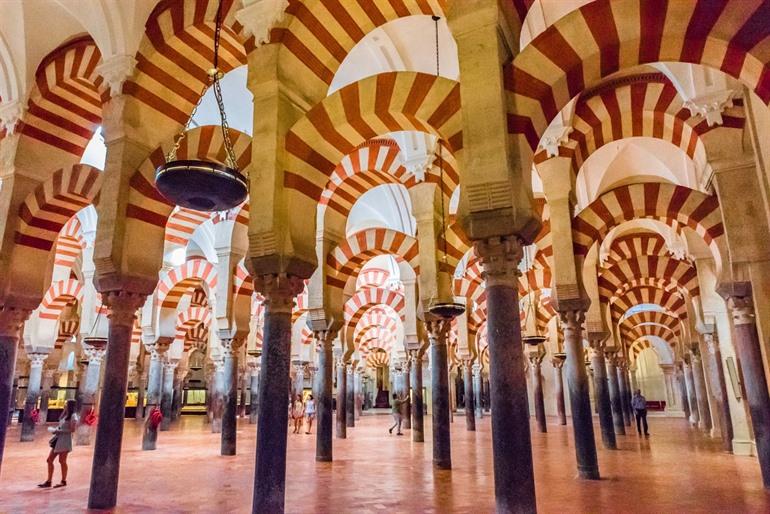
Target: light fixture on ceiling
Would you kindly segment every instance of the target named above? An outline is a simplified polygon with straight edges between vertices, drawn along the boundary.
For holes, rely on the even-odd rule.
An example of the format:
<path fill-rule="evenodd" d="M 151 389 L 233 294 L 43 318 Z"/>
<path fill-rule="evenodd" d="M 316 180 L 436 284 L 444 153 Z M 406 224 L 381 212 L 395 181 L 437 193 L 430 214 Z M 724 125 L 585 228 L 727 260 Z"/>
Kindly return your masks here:
<path fill-rule="evenodd" d="M 442 229 L 441 233 L 442 247 L 442 261 L 440 264 L 440 268 L 448 265 L 447 238 L 447 228 L 444 203 L 444 194 L 443 190 L 444 180 L 444 165 L 441 139 L 437 138 L 439 169 L 440 208 Z M 433 315 L 443 319 L 453 319 L 465 312 L 465 305 L 455 302 L 442 302 L 434 304 L 429 307 L 428 312 Z M 440 17 L 434 15 L 432 18 L 435 26 L 435 33 L 436 77 L 440 76 L 439 30 L 439 23 Z"/>
<path fill-rule="evenodd" d="M 527 309 L 525 315 L 524 324 L 525 330 L 528 324 L 528 321 L 532 316 L 535 329 L 533 334 L 523 336 L 522 341 L 527 345 L 537 347 L 545 342 L 546 337 L 540 334 L 538 330 L 536 314 L 537 314 L 537 309 L 533 304 L 534 300 L 533 295 L 533 291 L 529 290 L 527 294 Z M 524 255 L 524 269 L 529 270 L 530 266 L 529 259 L 529 253 L 525 248 Z"/>
<path fill-rule="evenodd" d="M 248 194 L 248 182 L 238 169 L 229 131 L 222 94 L 220 80 L 225 75 L 219 68 L 219 51 L 222 23 L 222 0 L 217 7 L 215 23 L 213 66 L 208 71 L 208 82 L 201 93 L 199 99 L 182 131 L 177 137 L 171 150 L 166 157 L 166 162 L 156 169 L 156 187 L 166 199 L 178 206 L 200 211 L 223 211 L 236 207 L 246 199 Z M 177 159 L 177 151 L 188 130 L 205 94 L 209 87 L 213 88 L 221 121 L 220 125 L 226 153 L 225 164 L 204 160 Z"/>

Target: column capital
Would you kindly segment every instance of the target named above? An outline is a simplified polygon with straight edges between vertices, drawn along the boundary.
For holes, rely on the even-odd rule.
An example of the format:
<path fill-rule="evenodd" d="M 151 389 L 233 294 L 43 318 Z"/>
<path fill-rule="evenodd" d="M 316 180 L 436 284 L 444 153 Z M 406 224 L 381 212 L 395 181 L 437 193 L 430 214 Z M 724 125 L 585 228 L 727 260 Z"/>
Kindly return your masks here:
<path fill-rule="evenodd" d="M 3 306 L 0 306 L 0 336 L 19 337 L 21 328 L 31 313 L 31 310 L 23 309 L 19 309 L 7 305 Z"/>
<path fill-rule="evenodd" d="M 545 356 L 545 352 L 535 351 L 531 351 L 533 352 L 529 352 L 527 356 L 532 365 L 538 368 L 540 367 Z"/>
<path fill-rule="evenodd" d="M 337 336 L 339 330 L 329 328 L 331 329 L 327 329 L 317 330 L 313 331 L 313 335 L 316 342 L 316 350 L 321 350 L 332 345 L 334 340 Z"/>
<path fill-rule="evenodd" d="M 48 356 L 48 353 L 34 352 L 26 354 L 29 360 L 31 368 L 42 368 L 44 363 Z"/>
<path fill-rule="evenodd" d="M 258 45 L 269 43 L 271 28 L 279 23 L 283 19 L 285 10 L 289 5 L 289 0 L 243 0 L 244 7 L 235 12 L 235 18 L 244 28 L 247 34 L 253 34 Z"/>
<path fill-rule="evenodd" d="M 424 321 L 431 345 L 446 345 L 448 342 L 448 335 L 451 325 L 451 320 L 440 318 L 431 318 Z"/>
<path fill-rule="evenodd" d="M 109 85 L 111 96 L 112 97 L 122 94 L 122 88 L 125 81 L 132 76 L 137 63 L 133 55 L 115 55 L 106 59 L 100 64 L 96 66 L 95 71 L 101 75 Z"/>
<path fill-rule="evenodd" d="M 243 341 L 241 338 L 224 338 L 220 340 L 223 357 L 230 357 L 237 352 L 242 345 Z"/>
<path fill-rule="evenodd" d="M 137 310 L 142 307 L 146 299 L 146 295 L 138 293 L 116 290 L 118 291 L 108 291 L 102 294 L 102 302 L 108 309 L 108 317 L 111 322 L 119 326 L 125 326 L 132 327 L 137 315 Z"/>
<path fill-rule="evenodd" d="M 297 295 L 301 293 L 304 287 L 304 280 L 297 276 L 284 273 L 278 274 L 270 274 L 260 275 L 254 278 L 255 290 L 259 291 L 264 297 L 264 304 L 271 312 L 278 313 L 291 313 L 294 306 L 294 300 Z"/>
<path fill-rule="evenodd" d="M 747 296 L 731 296 L 728 301 L 730 307 L 734 325 L 742 325 L 755 323 L 755 318 L 753 298 L 750 294 Z"/>
<path fill-rule="evenodd" d="M 585 320 L 585 316 L 586 312 L 584 307 L 576 305 L 574 306 L 570 306 L 558 310 L 561 321 L 565 329 L 582 330 L 582 325 Z"/>
<path fill-rule="evenodd" d="M 523 258 L 524 249 L 521 240 L 517 237 L 512 236 L 508 237 L 492 237 L 474 242 L 475 253 L 480 257 L 483 270 L 482 274 L 487 287 L 498 286 L 504 286 L 518 289 L 518 278 L 521 274 L 517 266 Z"/>
<path fill-rule="evenodd" d="M 213 369 L 213 373 L 218 373 L 224 371 L 224 359 L 222 358 L 218 358 L 216 359 L 212 359 Z"/>
<path fill-rule="evenodd" d="M 561 353 L 557 355 L 554 355 L 551 361 L 553 367 L 560 370 L 562 369 L 566 360 L 566 355 Z"/>
<path fill-rule="evenodd" d="M 179 359 L 173 359 L 169 358 L 164 361 L 162 365 L 163 365 L 164 371 L 175 371 L 179 363 Z"/>
<path fill-rule="evenodd" d="M 97 365 L 101 363 L 106 353 L 106 345 L 101 345 L 83 344 L 83 351 L 89 363 L 89 365 L 93 363 Z"/>

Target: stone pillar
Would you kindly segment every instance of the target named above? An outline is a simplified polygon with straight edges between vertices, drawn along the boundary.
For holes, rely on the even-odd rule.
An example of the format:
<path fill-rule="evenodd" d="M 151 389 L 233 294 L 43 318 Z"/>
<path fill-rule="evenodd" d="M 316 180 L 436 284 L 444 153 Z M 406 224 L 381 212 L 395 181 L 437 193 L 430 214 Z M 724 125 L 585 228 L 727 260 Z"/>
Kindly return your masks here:
<path fill-rule="evenodd" d="M 630 415 L 629 394 L 625 358 L 619 356 L 616 361 L 617 377 L 619 387 L 620 399 L 620 405 L 622 412 L 625 426 L 630 427 L 632 423 L 632 420 Z"/>
<path fill-rule="evenodd" d="M 564 333 L 565 347 L 567 356 L 566 363 L 567 384 L 569 392 L 578 471 L 579 477 L 587 479 L 599 479 L 599 473 L 589 392 L 588 378 L 585 366 L 583 347 L 582 331 L 585 312 L 582 308 L 576 308 L 561 311 L 560 316 Z"/>
<path fill-rule="evenodd" d="M 142 450 L 155 450 L 156 448 L 159 426 L 154 423 L 152 419 L 152 414 L 155 409 L 160 409 L 163 375 L 163 362 L 165 353 L 169 343 L 158 341 L 151 345 L 147 345 L 147 349 L 150 353 L 150 361 L 148 374 L 147 393 L 147 413 L 145 420 L 142 444 Z"/>
<path fill-rule="evenodd" d="M 337 409 L 336 422 L 336 437 L 343 439 L 347 437 L 346 425 L 346 408 L 347 404 L 346 400 L 347 394 L 347 366 L 340 355 L 337 359 L 336 365 L 337 373 L 337 388 L 336 405 Z"/>
<path fill-rule="evenodd" d="M 355 388 L 354 370 L 353 363 L 348 363 L 346 371 L 347 376 L 346 379 L 346 407 L 345 411 L 346 415 L 346 427 L 355 427 L 355 395 L 354 386 Z"/>
<path fill-rule="evenodd" d="M 419 350 L 415 349 L 409 351 L 411 363 L 410 374 L 410 380 L 412 388 L 412 422 L 411 426 L 413 442 L 424 442 L 424 412 L 423 389 L 422 360 L 422 356 Z"/>
<path fill-rule="evenodd" d="M 120 291 L 109 291 L 102 294 L 102 301 L 108 309 L 109 331 L 106 356 L 104 361 L 103 382 L 99 404 L 98 424 L 93 457 L 88 505 L 88 509 L 110 509 L 116 506 L 127 385 L 130 347 L 133 328 L 137 310 L 142 306 L 145 300 L 145 295 Z"/>
<path fill-rule="evenodd" d="M 28 353 L 30 364 L 29 376 L 25 403 L 22 424 L 20 434 L 20 441 L 27 442 L 34 440 L 36 423 L 32 418 L 33 411 L 37 409 L 37 403 L 39 399 L 42 380 L 42 371 L 44 363 L 49 354 L 45 353 Z"/>
<path fill-rule="evenodd" d="M 617 359 L 615 355 L 616 348 L 605 348 L 606 363 L 606 367 L 608 382 L 608 390 L 612 415 L 614 429 L 615 435 L 626 435 L 624 416 L 621 397 L 620 388 L 618 381 L 618 373 L 616 365 Z"/>
<path fill-rule="evenodd" d="M 744 385 L 756 444 L 757 455 L 765 488 L 770 490 L 770 397 L 756 324 L 751 285 L 747 283 L 743 283 L 730 290 L 732 295 L 728 297 L 734 328 L 735 337 L 734 342 L 744 381 Z"/>
<path fill-rule="evenodd" d="M 464 406 L 466 418 L 466 427 L 468 431 L 476 431 L 475 414 L 475 407 L 473 385 L 473 374 L 472 370 L 473 362 L 471 359 L 466 359 L 463 364 L 464 376 L 464 398 L 465 402 Z"/>
<path fill-rule="evenodd" d="M 294 299 L 303 289 L 303 280 L 291 275 L 281 274 L 260 276 L 255 279 L 255 289 L 261 292 L 265 298 L 263 305 L 265 309 L 264 320 L 264 335 L 259 394 L 260 415 L 258 419 L 252 512 L 282 513 L 284 509 L 286 468 L 286 454 L 288 427 L 288 399 L 290 392 L 291 315 Z"/>
<path fill-rule="evenodd" d="M 557 415 L 560 425 L 566 425 L 567 423 L 565 402 L 564 395 L 563 375 L 562 371 L 566 356 L 567 355 L 559 353 L 555 355 L 551 362 L 554 369 L 554 392 Z"/>
<path fill-rule="evenodd" d="M 714 395 L 720 422 L 722 445 L 725 452 L 732 453 L 733 449 L 732 442 L 734 436 L 731 413 L 729 406 L 729 401 L 720 348 L 715 332 L 707 332 L 702 335 L 708 351 L 708 357 L 711 362 L 709 367 L 710 371 L 709 377 L 712 390 Z"/>
<path fill-rule="evenodd" d="M 482 393 L 481 389 L 482 387 L 481 364 L 477 362 L 472 365 L 472 379 L 475 413 L 475 417 L 481 419 L 483 416 Z"/>
<path fill-rule="evenodd" d="M 689 405 L 689 399 L 686 384 L 686 380 L 683 365 L 683 363 L 678 363 L 676 369 L 676 375 L 682 408 L 685 415 L 685 419 L 689 420 L 691 416 L 691 413 Z"/>
<path fill-rule="evenodd" d="M 411 412 L 412 408 L 411 387 L 411 360 L 408 356 L 403 365 L 403 382 L 404 394 L 408 400 L 404 406 L 403 423 L 403 428 L 407 429 L 411 429 L 412 424 L 411 420 L 412 416 Z"/>
<path fill-rule="evenodd" d="M 103 339 L 88 338 L 88 340 L 83 342 L 83 350 L 88 362 L 86 370 L 86 375 L 82 389 L 82 400 L 79 415 L 78 423 L 75 436 L 75 445 L 90 445 L 91 427 L 85 423 L 87 414 L 94 408 L 101 372 L 101 366 L 106 352 L 107 340 Z"/>
<path fill-rule="evenodd" d="M 14 380 L 16 359 L 22 325 L 29 315 L 30 311 L 3 305 L 0 309 L 0 472 L 2 468 L 2 463 L 7 430 L 11 419 L 10 415 L 15 403 L 15 393 Z"/>
<path fill-rule="evenodd" d="M 711 415 L 702 359 L 696 346 L 691 349 L 691 365 L 693 373 L 693 377 L 697 398 L 699 415 L 700 417 L 698 425 L 703 432 L 709 434 L 712 428 Z"/>
<path fill-rule="evenodd" d="M 218 359 L 213 360 L 214 369 L 213 378 L 212 396 L 211 401 L 211 433 L 221 433 L 222 427 L 222 418 L 224 410 L 224 360 L 221 355 Z"/>
<path fill-rule="evenodd" d="M 602 339 L 596 339 L 591 341 L 590 357 L 594 380 L 595 400 L 598 407 L 603 446 L 607 449 L 617 449 L 616 441 L 613 423 L 613 417 L 608 383 L 606 366 L 603 348 Z"/>
<path fill-rule="evenodd" d="M 547 428 L 543 389 L 543 381 L 541 367 L 543 359 L 545 355 L 545 351 L 538 345 L 538 351 L 533 351 L 529 353 L 531 379 L 533 391 L 533 395 L 535 415 L 537 425 L 539 433 L 547 433 Z"/>
<path fill-rule="evenodd" d="M 258 409 L 259 383 L 259 365 L 257 359 L 255 358 L 250 360 L 248 364 L 250 376 L 250 405 L 249 424 L 257 424 Z"/>
<path fill-rule="evenodd" d="M 175 373 L 179 360 L 167 358 L 162 364 L 163 372 L 161 398 L 161 410 L 163 415 L 163 419 L 160 427 L 161 431 L 165 431 L 169 430 L 173 416 L 173 400 Z"/>
<path fill-rule="evenodd" d="M 145 368 L 145 361 L 146 349 L 144 345 L 140 343 L 139 355 L 137 360 L 136 371 L 138 384 L 137 385 L 138 389 L 137 396 L 137 405 L 135 411 L 135 420 L 143 419 L 144 417 L 145 391 L 147 378 L 147 371 Z"/>
<path fill-rule="evenodd" d="M 691 363 L 686 359 L 683 364 L 687 396 L 689 405 L 690 415 L 689 419 L 692 426 L 697 426 L 699 422 L 699 407 L 697 399 L 697 395 L 693 377 L 693 373 Z"/>
<path fill-rule="evenodd" d="M 435 468 L 447 470 L 451 468 L 450 413 L 450 396 L 448 362 L 448 335 L 451 321 L 437 318 L 425 322 L 430 341 L 431 361 L 431 393 L 432 415 L 433 453 L 433 463 Z"/>
<path fill-rule="evenodd" d="M 238 395 L 238 352 L 241 340 L 234 338 L 221 338 L 221 344 L 223 355 L 223 409 L 221 433 L 221 446 L 220 453 L 224 456 L 232 456 L 236 454 Z"/>
<path fill-rule="evenodd" d="M 184 402 L 185 386 L 185 377 L 187 373 L 187 370 L 178 368 L 176 372 L 173 387 L 172 416 L 172 420 L 175 421 L 179 420 Z"/>
<path fill-rule="evenodd" d="M 329 462 L 333 460 L 333 443 L 332 439 L 333 423 L 333 372 L 334 362 L 332 352 L 333 342 L 337 335 L 336 330 L 321 330 L 314 333 L 318 355 L 317 390 L 316 404 L 317 412 L 316 437 L 316 461 Z"/>
<path fill-rule="evenodd" d="M 57 370 L 51 368 L 43 369 L 42 389 L 39 412 L 40 417 L 39 424 L 46 424 L 48 415 L 48 406 L 50 399 L 51 388 L 54 383 L 54 378 L 57 374 Z"/>

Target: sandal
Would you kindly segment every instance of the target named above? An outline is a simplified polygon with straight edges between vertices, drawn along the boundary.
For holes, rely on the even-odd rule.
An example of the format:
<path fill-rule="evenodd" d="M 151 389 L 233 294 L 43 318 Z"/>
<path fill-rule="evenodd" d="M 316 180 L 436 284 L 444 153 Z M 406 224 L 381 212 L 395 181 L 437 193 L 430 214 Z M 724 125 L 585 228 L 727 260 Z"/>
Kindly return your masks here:
<path fill-rule="evenodd" d="M 50 488 L 51 486 L 51 481 L 49 480 L 37 485 L 39 486 L 36 487 L 43 488 Z"/>
<path fill-rule="evenodd" d="M 65 487 L 67 484 L 65 480 L 63 480 L 58 484 L 53 487 L 54 488 L 58 488 Z"/>

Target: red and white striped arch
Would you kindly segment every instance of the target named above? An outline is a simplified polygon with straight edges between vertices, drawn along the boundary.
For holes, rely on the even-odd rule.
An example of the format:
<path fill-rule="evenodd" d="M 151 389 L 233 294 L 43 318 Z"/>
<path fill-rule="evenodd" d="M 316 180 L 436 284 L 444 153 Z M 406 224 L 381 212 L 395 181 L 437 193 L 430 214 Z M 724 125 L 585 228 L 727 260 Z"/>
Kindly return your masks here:
<path fill-rule="evenodd" d="M 352 335 L 361 318 L 373 307 L 380 306 L 384 306 L 392 310 L 403 322 L 405 313 L 405 299 L 402 293 L 388 289 L 376 288 L 366 288 L 356 292 L 344 305 L 344 315 L 346 330 L 347 333 Z"/>
<path fill-rule="evenodd" d="M 86 246 L 86 242 L 83 237 L 81 224 L 77 216 L 73 216 L 62 228 L 56 240 L 55 246 L 54 261 L 55 266 L 60 266 L 66 269 L 72 269 L 78 257 Z"/>
<path fill-rule="evenodd" d="M 326 261 L 327 270 L 326 283 L 329 287 L 344 290 L 349 280 L 357 277 L 366 261 L 378 255 L 392 255 L 410 265 L 417 275 L 419 272 L 419 256 L 417 239 L 397 231 L 381 228 L 374 228 L 360 231 L 351 235 L 328 254 Z"/>
<path fill-rule="evenodd" d="M 157 304 L 164 309 L 175 309 L 183 295 L 192 293 L 196 289 L 202 286 L 207 296 L 211 296 L 216 287 L 218 279 L 218 274 L 214 265 L 202 259 L 192 259 L 162 274 L 157 289 Z"/>
<path fill-rule="evenodd" d="M 682 341 L 683 333 L 682 322 L 675 317 L 667 313 L 658 311 L 643 311 L 635 313 L 621 321 L 619 327 L 621 335 L 625 340 L 633 340 L 631 337 L 631 331 L 639 325 L 651 324 L 664 326 L 671 330 L 678 340 Z"/>
<path fill-rule="evenodd" d="M 144 35 L 136 55 L 137 63 L 135 75 L 123 85 L 123 92 L 135 98 L 150 110 L 161 114 L 171 122 L 182 125 L 186 122 L 203 88 L 208 82 L 207 70 L 212 66 L 213 55 L 214 25 L 218 0 L 162 0 L 154 9 L 146 22 Z M 232 0 L 222 0 L 223 18 L 219 56 L 219 69 L 225 73 L 246 63 L 246 53 L 254 48 L 254 37 L 245 38 L 242 25 L 234 19 L 240 3 Z"/>
<path fill-rule="evenodd" d="M 42 60 L 35 74 L 35 85 L 21 127 L 21 133 L 25 136 L 55 147 L 78 158 L 82 156 L 88 143 L 102 120 L 102 104 L 110 98 L 103 79 L 95 70 L 101 59 L 101 55 L 95 43 L 88 35 L 73 40 L 59 47 Z"/>
<path fill-rule="evenodd" d="M 622 294 L 634 280 L 645 279 L 661 280 L 672 285 L 692 298 L 700 297 L 700 292 L 697 271 L 694 265 L 690 261 L 680 260 L 665 256 L 646 255 L 648 256 L 639 256 L 626 260 L 618 261 L 610 267 L 600 269 L 598 280 L 599 293 L 602 301 L 608 301 L 612 298 Z"/>
<path fill-rule="evenodd" d="M 93 203 L 98 194 L 102 181 L 101 171 L 91 166 L 83 164 L 78 164 L 56 170 L 49 179 L 37 186 L 20 207 L 18 212 L 20 223 L 15 235 L 15 242 L 19 245 L 46 251 L 51 250 L 62 229 L 77 212 Z"/>
<path fill-rule="evenodd" d="M 57 320 L 65 306 L 74 302 L 82 303 L 83 285 L 78 279 L 69 279 L 53 282 L 46 292 L 39 307 L 39 319 Z"/>
<path fill-rule="evenodd" d="M 639 285 L 630 289 L 611 303 L 610 309 L 613 325 L 617 324 L 624 314 L 633 307 L 640 304 L 654 304 L 659 306 L 671 314 L 684 322 L 687 318 L 686 300 L 678 292 L 665 290 L 656 286 L 648 285 Z"/>
<path fill-rule="evenodd" d="M 717 3 L 708 0 L 597 0 L 583 6 L 561 18 L 539 35 L 519 54 L 505 71 L 509 108 L 509 133 L 522 138 L 534 152 L 547 126 L 571 99 L 613 73 L 642 64 L 657 62 L 681 62 L 701 64 L 718 69 L 740 80 L 766 103 L 770 102 L 770 45 L 766 44 L 770 35 L 770 25 L 762 22 L 770 16 L 770 5 L 760 0 L 729 0 Z"/>
<path fill-rule="evenodd" d="M 186 208 L 176 207 L 166 222 L 165 240 L 166 244 L 183 247 L 186 246 L 196 229 L 202 224 L 212 218 L 212 213 L 202 212 Z"/>
<path fill-rule="evenodd" d="M 175 341 L 181 341 L 186 351 L 199 341 L 198 337 L 203 334 L 203 332 L 207 333 L 210 325 L 211 317 L 211 311 L 209 307 L 195 306 L 190 306 L 189 308 L 178 313 L 176 324 L 176 328 Z M 204 330 L 190 337 L 189 331 L 199 327 Z"/>
<path fill-rule="evenodd" d="M 367 287 L 384 288 L 390 276 L 390 272 L 386 269 L 370 267 L 365 269 L 359 273 L 356 283 L 356 290 L 357 290 Z"/>
<path fill-rule="evenodd" d="M 462 147 L 459 83 L 432 75 L 410 72 L 389 72 L 370 77 L 346 86 L 316 105 L 292 127 L 286 137 L 286 149 L 289 155 L 284 176 L 284 186 L 315 202 L 320 202 L 322 195 L 339 163 L 365 142 L 391 132 L 408 130 L 431 133 L 448 143 L 448 153 L 458 152 Z"/>
<path fill-rule="evenodd" d="M 622 261 L 632 259 L 638 256 L 664 256 L 668 254 L 667 244 L 664 238 L 658 233 L 632 233 L 614 239 L 610 245 L 606 260 L 601 264 L 605 267 L 610 267 L 616 263 Z"/>

